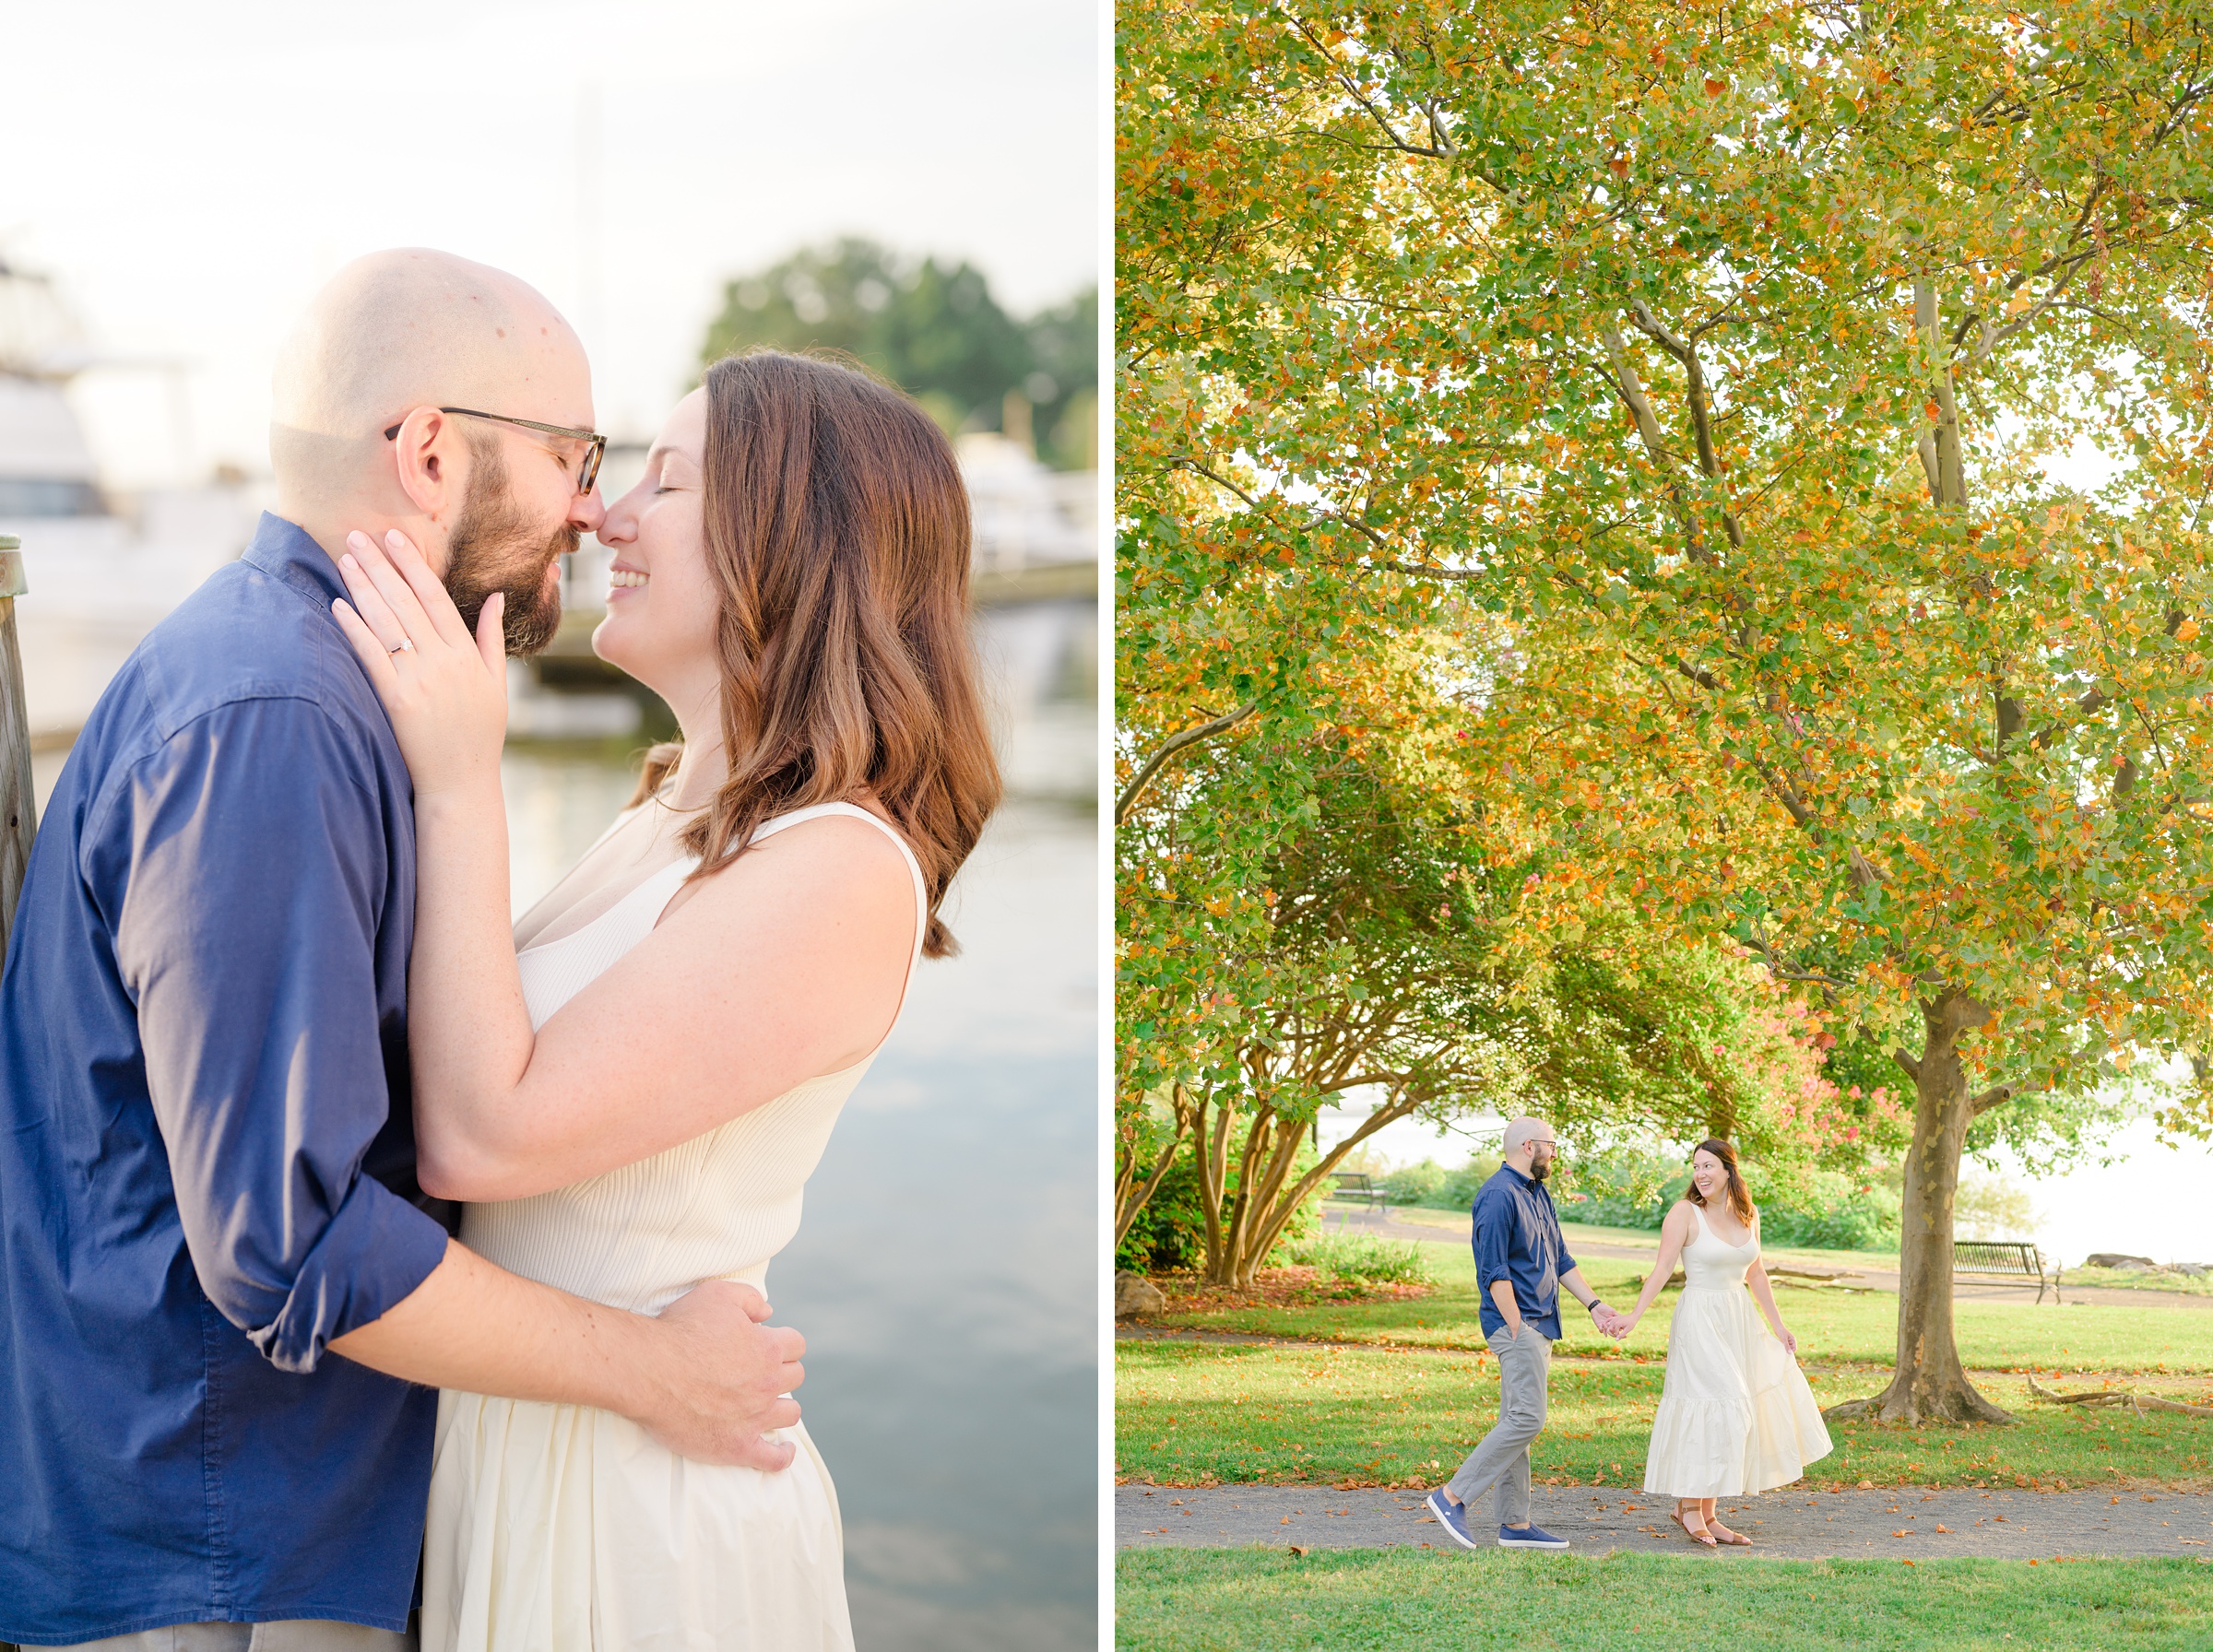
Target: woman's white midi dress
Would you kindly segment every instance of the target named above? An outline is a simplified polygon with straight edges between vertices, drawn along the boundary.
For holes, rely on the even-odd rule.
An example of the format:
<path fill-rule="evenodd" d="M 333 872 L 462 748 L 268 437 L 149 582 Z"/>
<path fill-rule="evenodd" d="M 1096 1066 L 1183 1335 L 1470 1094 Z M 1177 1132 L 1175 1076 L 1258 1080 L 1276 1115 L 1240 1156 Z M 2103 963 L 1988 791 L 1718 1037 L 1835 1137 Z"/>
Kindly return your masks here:
<path fill-rule="evenodd" d="M 1694 1205 L 1695 1236 L 1682 1253 L 1686 1281 L 1671 1320 L 1663 1394 L 1654 1419 L 1644 1482 L 1644 1493 L 1685 1499 L 1749 1495 L 1789 1483 L 1832 1448 L 1821 1414 L 1792 1354 L 1764 1324 L 1746 1286 L 1746 1273 L 1760 1252 L 1756 1233 L 1739 1245 L 1729 1245 L 1711 1233 Z"/>
<path fill-rule="evenodd" d="M 594 1408 L 506 1399 L 449 1390 L 441 1394 L 426 1538 L 421 1643 L 427 1652 L 788 1652 L 851 1648 L 838 1504 L 828 1472 L 801 1425 L 783 1433 L 799 1449 L 784 1472 L 703 1465 L 674 1456 L 625 1417 Z M 806 1082 L 704 1135 L 649 1159 L 535 1198 L 466 1207 L 462 1242 L 504 1268 L 595 1301 L 653 1315 L 704 1280 L 740 1280 L 763 1288 L 769 1259 L 797 1233 L 804 1183 L 819 1161 L 841 1107 L 872 1057 Z M 535 1028 L 647 935 L 695 862 L 666 867 L 589 925 L 519 954 L 523 990 Z M 828 814 L 849 814 L 884 829 L 906 856 L 917 896 L 917 957 L 928 910 L 923 875 L 904 842 L 868 811 L 842 802 L 802 809 L 765 822 L 757 839 Z"/>

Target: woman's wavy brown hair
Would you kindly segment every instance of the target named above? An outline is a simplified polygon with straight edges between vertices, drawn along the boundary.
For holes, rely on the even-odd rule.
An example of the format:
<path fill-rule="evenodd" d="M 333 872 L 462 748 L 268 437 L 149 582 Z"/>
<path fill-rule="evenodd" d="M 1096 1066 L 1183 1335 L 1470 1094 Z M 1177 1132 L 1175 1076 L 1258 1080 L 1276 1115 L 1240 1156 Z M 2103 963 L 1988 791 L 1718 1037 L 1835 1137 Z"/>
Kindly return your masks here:
<path fill-rule="evenodd" d="M 937 907 L 1000 797 L 1000 785 L 980 695 L 969 627 L 970 511 L 964 484 L 947 439 L 912 400 L 846 361 L 761 349 L 721 359 L 707 369 L 704 515 L 706 556 L 722 596 L 716 640 L 722 671 L 721 721 L 728 772 L 715 797 L 681 838 L 706 876 L 744 854 L 756 829 L 774 816 L 870 790 L 917 854 L 930 908 L 922 951 L 935 958 L 956 950 Z M 674 743 L 648 751 L 634 802 L 655 795 L 682 752 Z"/>
<path fill-rule="evenodd" d="M 1707 1139 L 1694 1148 L 1691 1158 L 1702 1150 L 1712 1154 L 1722 1163 L 1727 1175 L 1726 1202 L 1737 1221 L 1749 1231 L 1757 1218 L 1757 1211 L 1739 1170 L 1735 1151 L 1728 1142 L 1720 1139 Z M 1685 1193 L 1689 1201 L 1703 1208 L 1707 1202 L 1694 1184 Z"/>

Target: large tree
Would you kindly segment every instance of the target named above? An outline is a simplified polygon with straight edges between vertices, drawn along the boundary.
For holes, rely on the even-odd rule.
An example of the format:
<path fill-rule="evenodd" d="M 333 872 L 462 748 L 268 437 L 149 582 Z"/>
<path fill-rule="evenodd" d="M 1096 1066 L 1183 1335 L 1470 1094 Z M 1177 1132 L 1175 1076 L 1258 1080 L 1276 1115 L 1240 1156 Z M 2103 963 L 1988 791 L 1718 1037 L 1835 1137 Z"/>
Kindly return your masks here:
<path fill-rule="evenodd" d="M 2145 1050 L 2206 1048 L 2213 935 L 2209 682 L 2195 643 L 2213 585 L 2199 519 L 2208 493 L 2207 117 L 2213 55 L 2195 11 L 2087 0 L 2024 8 L 1972 2 L 1905 6 L 1424 6 L 1369 11 L 1249 4 L 1130 7 L 1124 30 L 1123 285 L 1138 466 L 1209 481 L 1262 567 L 1279 553 L 1375 613 L 1423 583 L 1497 616 L 1469 665 L 1486 683 L 1470 731 L 1522 776 L 1516 807 L 1658 925 L 1734 935 L 1782 978 L 1813 987 L 1887 1047 L 1913 1087 L 1896 1375 L 1875 1406 L 1888 1418 L 2001 1418 L 1960 1370 L 1951 1328 L 1951 1214 L 1960 1152 L 1977 1121 L 2033 1096 L 2083 1096 Z M 2124 475 L 2095 498 L 2053 483 L 2044 461 L 2082 447 L 2124 460 Z"/>

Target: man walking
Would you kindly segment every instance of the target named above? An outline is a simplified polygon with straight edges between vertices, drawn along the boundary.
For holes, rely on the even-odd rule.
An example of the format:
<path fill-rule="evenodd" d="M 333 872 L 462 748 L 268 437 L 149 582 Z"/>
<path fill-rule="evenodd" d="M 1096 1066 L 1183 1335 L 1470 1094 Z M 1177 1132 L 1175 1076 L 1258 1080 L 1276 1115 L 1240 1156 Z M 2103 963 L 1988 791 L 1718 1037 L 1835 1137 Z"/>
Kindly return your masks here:
<path fill-rule="evenodd" d="M 1615 1335 L 1621 1318 L 1592 1292 L 1566 1248 L 1545 1180 L 1559 1149 L 1549 1125 L 1524 1115 L 1506 1126 L 1503 1166 L 1480 1189 L 1473 1206 L 1473 1245 L 1483 1295 L 1481 1325 L 1500 1365 L 1501 1397 L 1498 1421 L 1446 1485 L 1429 1494 L 1427 1504 L 1452 1540 L 1469 1550 L 1482 1546 L 1467 1527 L 1467 1504 L 1496 1487 L 1499 1546 L 1514 1549 L 1566 1550 L 1569 1542 L 1531 1523 L 1530 1446 L 1544 1425 L 1551 1343 L 1561 1336 L 1557 1297 L 1562 1285 L 1589 1311 L 1601 1332 Z"/>

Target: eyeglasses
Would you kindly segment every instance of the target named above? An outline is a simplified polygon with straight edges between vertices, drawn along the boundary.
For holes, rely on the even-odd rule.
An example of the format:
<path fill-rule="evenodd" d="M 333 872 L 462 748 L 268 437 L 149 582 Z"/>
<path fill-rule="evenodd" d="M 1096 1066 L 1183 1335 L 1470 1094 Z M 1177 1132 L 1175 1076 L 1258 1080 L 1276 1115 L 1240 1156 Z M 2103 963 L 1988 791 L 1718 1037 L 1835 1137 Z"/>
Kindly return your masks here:
<path fill-rule="evenodd" d="M 576 492 L 587 495 L 593 490 L 608 441 L 605 436 L 590 431 L 562 427 L 457 407 L 444 407 L 436 409 L 443 413 L 502 422 L 552 435 L 586 442 L 588 446 L 577 476 Z M 385 430 L 383 436 L 388 441 L 395 440 L 405 420 Z"/>

